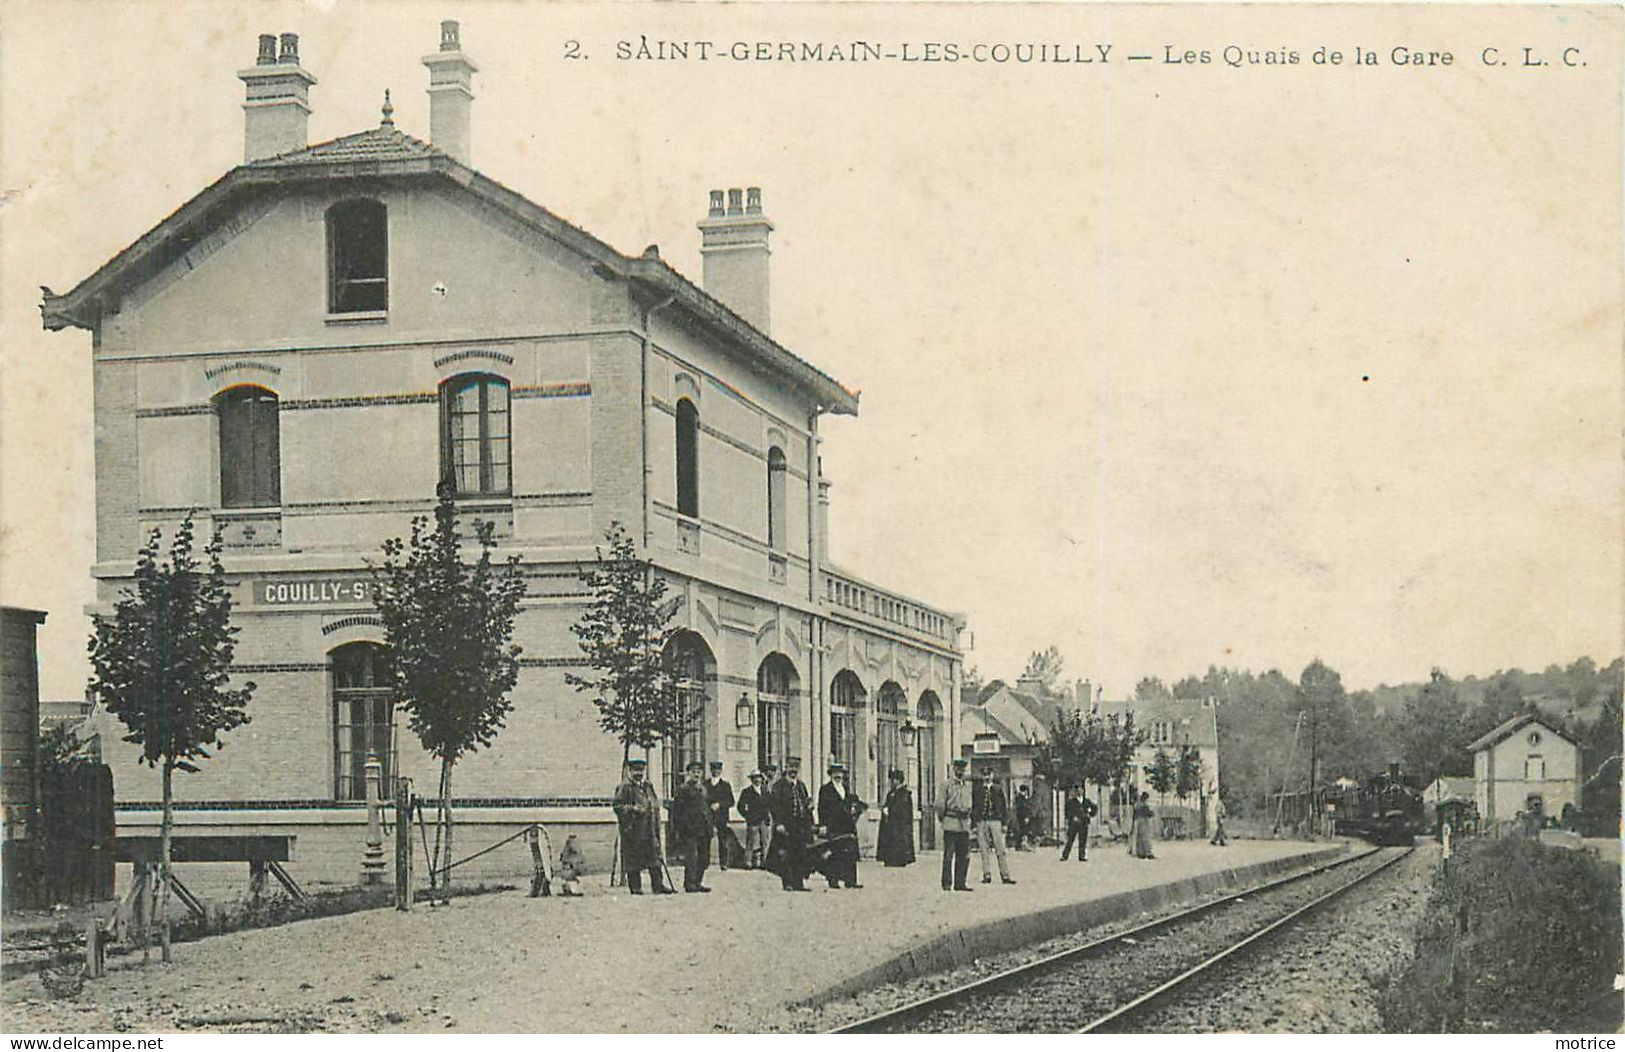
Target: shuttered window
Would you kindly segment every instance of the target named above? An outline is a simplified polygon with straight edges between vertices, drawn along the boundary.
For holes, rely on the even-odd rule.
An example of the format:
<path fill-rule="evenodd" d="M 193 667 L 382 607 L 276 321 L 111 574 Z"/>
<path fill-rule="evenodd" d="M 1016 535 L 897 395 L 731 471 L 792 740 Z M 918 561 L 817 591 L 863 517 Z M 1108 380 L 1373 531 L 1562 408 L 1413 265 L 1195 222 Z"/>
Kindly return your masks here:
<path fill-rule="evenodd" d="M 275 507 L 280 503 L 279 405 L 276 394 L 264 388 L 246 386 L 229 389 L 216 397 L 215 404 L 218 419 L 221 481 L 221 506 L 227 508 Z"/>

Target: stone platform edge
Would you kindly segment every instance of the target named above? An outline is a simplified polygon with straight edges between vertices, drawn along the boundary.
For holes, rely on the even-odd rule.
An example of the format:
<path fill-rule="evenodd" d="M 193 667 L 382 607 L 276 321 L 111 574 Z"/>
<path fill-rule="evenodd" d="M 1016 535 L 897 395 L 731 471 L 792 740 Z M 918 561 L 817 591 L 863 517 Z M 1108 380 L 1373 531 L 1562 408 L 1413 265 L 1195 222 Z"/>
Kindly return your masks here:
<path fill-rule="evenodd" d="M 1151 911 L 1220 891 L 1261 882 L 1291 870 L 1325 862 L 1351 850 L 1346 844 L 1233 868 L 1221 869 L 1176 881 L 1117 893 L 1105 897 L 1044 908 L 1025 914 L 984 922 L 928 938 L 892 958 L 791 1003 L 796 1006 L 815 1007 L 882 985 L 902 982 L 956 968 L 993 953 L 1007 952 L 1063 935 L 1118 922 L 1136 914 Z"/>

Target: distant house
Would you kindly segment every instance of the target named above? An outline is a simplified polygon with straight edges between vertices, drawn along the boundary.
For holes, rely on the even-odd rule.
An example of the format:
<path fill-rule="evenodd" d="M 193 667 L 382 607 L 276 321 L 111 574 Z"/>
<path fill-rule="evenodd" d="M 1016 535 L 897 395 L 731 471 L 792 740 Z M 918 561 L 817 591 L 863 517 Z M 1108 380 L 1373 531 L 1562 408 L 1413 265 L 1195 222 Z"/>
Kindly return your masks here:
<path fill-rule="evenodd" d="M 1566 803 L 1578 807 L 1581 761 L 1579 745 L 1540 716 L 1525 714 L 1508 720 L 1468 745 L 1474 756 L 1474 796 L 1482 821 L 1488 825 L 1511 820 L 1521 813 L 1557 817 Z"/>
<path fill-rule="evenodd" d="M 1093 696 L 1089 681 L 1078 681 L 1058 694 L 1048 692 L 1038 679 L 1021 678 L 1012 686 L 999 679 L 986 684 L 974 693 L 963 694 L 960 713 L 961 741 L 960 754 L 977 769 L 992 768 L 1012 798 L 1022 785 L 1029 787 L 1047 829 L 1053 828 L 1059 811 L 1059 788 L 1048 785 L 1035 771 L 1034 763 L 1059 714 L 1078 708 L 1081 700 Z"/>
<path fill-rule="evenodd" d="M 1161 809 L 1170 818 L 1185 810 L 1183 817 L 1195 828 L 1207 828 L 1207 810 L 1219 789 L 1219 747 L 1215 704 L 1209 699 L 1164 699 L 1150 700 L 1130 699 L 1125 701 L 1101 702 L 1097 707 L 1102 716 L 1120 718 L 1132 713 L 1136 728 L 1145 732 L 1145 740 L 1136 750 L 1129 782 L 1134 789 L 1150 791 L 1148 773 L 1160 749 L 1177 758 L 1179 749 L 1186 745 L 1195 747 L 1201 762 L 1201 777 L 1197 795 L 1179 804 L 1171 792 Z"/>

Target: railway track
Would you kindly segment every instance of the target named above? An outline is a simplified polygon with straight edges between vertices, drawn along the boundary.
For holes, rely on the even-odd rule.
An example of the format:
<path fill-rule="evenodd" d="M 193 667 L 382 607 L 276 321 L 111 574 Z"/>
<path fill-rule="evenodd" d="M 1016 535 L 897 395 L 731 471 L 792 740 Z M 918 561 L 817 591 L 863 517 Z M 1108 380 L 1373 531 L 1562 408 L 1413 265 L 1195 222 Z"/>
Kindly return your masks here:
<path fill-rule="evenodd" d="M 1226 896 L 1058 952 L 1026 964 L 887 1010 L 835 1029 L 833 1033 L 992 1032 L 1095 1032 L 1132 1029 L 1134 1019 L 1255 943 L 1292 924 L 1320 906 L 1392 866 L 1414 848 L 1375 848 Z"/>

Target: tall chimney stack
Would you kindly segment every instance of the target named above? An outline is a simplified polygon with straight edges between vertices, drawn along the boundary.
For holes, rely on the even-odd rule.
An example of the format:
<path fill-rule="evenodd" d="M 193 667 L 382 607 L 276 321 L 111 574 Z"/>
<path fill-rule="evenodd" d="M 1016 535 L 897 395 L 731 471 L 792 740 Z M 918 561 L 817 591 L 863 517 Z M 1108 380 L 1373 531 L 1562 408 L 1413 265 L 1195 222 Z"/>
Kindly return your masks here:
<path fill-rule="evenodd" d="M 703 283 L 704 289 L 765 334 L 770 331 L 769 268 L 769 235 L 773 227 L 763 214 L 760 188 L 752 187 L 745 190 L 734 188 L 727 191 L 711 190 L 708 216 L 698 224 L 702 235 Z"/>
<path fill-rule="evenodd" d="M 452 20 L 441 22 L 441 37 L 438 51 L 423 58 L 422 62 L 430 70 L 430 143 L 464 165 L 471 165 L 471 128 L 472 76 L 479 68 L 461 51 L 459 22 Z"/>
<path fill-rule="evenodd" d="M 259 35 L 259 50 L 255 66 L 238 72 L 246 87 L 245 116 L 245 163 L 302 149 L 308 145 L 309 88 L 317 79 L 301 67 L 298 52 L 298 36 L 292 33 L 285 33 L 279 38 L 271 34 Z"/>

